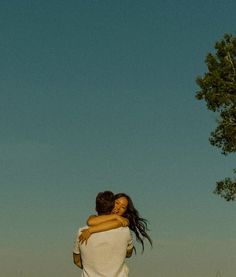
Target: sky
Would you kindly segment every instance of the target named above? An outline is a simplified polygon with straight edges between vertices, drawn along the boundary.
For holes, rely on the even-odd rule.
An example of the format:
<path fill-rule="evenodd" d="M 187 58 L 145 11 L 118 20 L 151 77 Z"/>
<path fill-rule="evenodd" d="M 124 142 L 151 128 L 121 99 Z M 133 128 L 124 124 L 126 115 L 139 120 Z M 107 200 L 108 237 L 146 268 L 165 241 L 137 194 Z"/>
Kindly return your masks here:
<path fill-rule="evenodd" d="M 144 255 L 137 243 L 137 254 L 128 260 L 130 276 L 167 277 L 235 277 L 236 237 L 235 202 L 229 203 L 213 194 L 215 182 L 233 174 L 235 160 L 233 156 L 223 156 L 220 151 L 209 144 L 208 137 L 216 125 L 217 115 L 207 110 L 204 102 L 195 99 L 197 88 L 195 78 L 207 71 L 204 61 L 208 52 L 214 52 L 214 45 L 226 32 L 235 35 L 236 25 L 235 15 L 236 1 L 185 0 L 175 1 L 88 0 L 10 1 L 2 0 L 0 4 L 0 127 L 0 223 L 0 266 L 3 277 L 69 277 L 80 276 L 81 272 L 72 264 L 72 249 L 78 227 L 84 225 L 88 216 L 94 214 L 95 198 L 98 192 L 108 190 L 129 194 L 142 217 L 148 219 L 153 248 L 146 243 Z"/>

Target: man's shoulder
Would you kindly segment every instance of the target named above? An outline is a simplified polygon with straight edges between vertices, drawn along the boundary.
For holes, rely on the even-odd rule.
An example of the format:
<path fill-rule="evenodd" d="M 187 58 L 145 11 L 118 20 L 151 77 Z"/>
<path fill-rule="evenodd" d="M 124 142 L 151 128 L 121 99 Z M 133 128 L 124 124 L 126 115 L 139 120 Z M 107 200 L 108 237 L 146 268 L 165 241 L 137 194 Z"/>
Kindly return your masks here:
<path fill-rule="evenodd" d="M 127 227 L 119 227 L 117 228 L 116 228 L 105 231 L 103 232 L 130 232 L 130 229 Z"/>
<path fill-rule="evenodd" d="M 124 232 L 130 232 L 130 231 L 129 227 L 120 227 L 116 229 L 113 230 L 118 230 Z"/>
<path fill-rule="evenodd" d="M 125 235 L 129 235 L 131 233 L 129 228 L 127 227 L 121 227 L 117 228 L 109 230 L 102 232 L 100 233 L 110 234 L 115 236 L 116 235 L 122 234 Z M 99 234 L 98 232 L 97 234 Z"/>

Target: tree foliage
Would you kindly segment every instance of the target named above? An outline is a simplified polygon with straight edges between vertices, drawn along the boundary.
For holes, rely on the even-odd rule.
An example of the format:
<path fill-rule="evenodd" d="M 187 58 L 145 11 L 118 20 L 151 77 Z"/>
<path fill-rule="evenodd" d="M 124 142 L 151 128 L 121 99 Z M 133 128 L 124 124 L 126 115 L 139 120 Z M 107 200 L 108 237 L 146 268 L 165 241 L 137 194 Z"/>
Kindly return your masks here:
<path fill-rule="evenodd" d="M 215 53 L 213 54 L 209 53 L 206 58 L 205 62 L 209 71 L 202 77 L 197 77 L 196 81 L 200 89 L 196 94 L 196 98 L 199 100 L 205 100 L 208 109 L 216 113 L 217 115 L 217 126 L 215 130 L 211 132 L 209 140 L 211 144 L 221 149 L 223 154 L 226 155 L 230 153 L 236 152 L 236 37 L 226 33 L 223 38 L 215 44 Z M 236 195 L 236 179 L 232 180 L 229 178 L 225 178 L 225 179 L 216 183 L 216 188 L 214 192 L 229 201 L 234 200 Z"/>

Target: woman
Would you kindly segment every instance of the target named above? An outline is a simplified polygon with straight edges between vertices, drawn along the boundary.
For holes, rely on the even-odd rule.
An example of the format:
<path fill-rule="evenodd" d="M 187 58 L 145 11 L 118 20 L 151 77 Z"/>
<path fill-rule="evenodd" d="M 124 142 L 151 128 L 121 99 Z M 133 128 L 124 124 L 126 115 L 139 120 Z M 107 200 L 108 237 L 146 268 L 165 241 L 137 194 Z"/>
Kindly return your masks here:
<path fill-rule="evenodd" d="M 142 253 L 144 250 L 144 239 L 146 238 L 152 246 L 152 241 L 150 237 L 147 233 L 148 229 L 147 224 L 147 220 L 139 216 L 139 212 L 135 208 L 131 199 L 127 194 L 123 193 L 115 194 L 115 202 L 114 207 L 111 214 L 108 215 L 90 216 L 87 221 L 89 228 L 84 230 L 81 235 L 80 238 L 81 243 L 86 242 L 91 234 L 98 232 L 110 230 L 116 228 L 123 226 L 129 226 L 130 230 L 134 232 L 137 241 L 141 243 L 142 247 Z"/>

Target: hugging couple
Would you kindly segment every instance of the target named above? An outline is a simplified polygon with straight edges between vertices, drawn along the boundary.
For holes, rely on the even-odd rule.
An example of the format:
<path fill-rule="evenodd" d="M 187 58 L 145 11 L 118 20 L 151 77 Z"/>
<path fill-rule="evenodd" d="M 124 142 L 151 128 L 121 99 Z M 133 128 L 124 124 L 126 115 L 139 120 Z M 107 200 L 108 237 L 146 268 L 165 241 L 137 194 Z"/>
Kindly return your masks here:
<path fill-rule="evenodd" d="M 135 248 L 132 241 L 131 232 L 135 235 L 137 241 L 141 243 L 143 252 L 144 248 L 144 239 L 147 239 L 152 246 L 152 241 L 150 237 L 147 233 L 147 220 L 139 216 L 139 212 L 135 208 L 131 199 L 128 195 L 121 193 L 115 195 L 110 191 L 99 192 L 96 198 L 96 209 L 97 215 L 88 216 L 87 226 L 79 229 L 76 237 L 73 255 L 74 264 L 82 269 L 82 277 L 128 277 L 128 268 L 125 263 L 125 259 L 131 257 L 132 253 Z"/>

